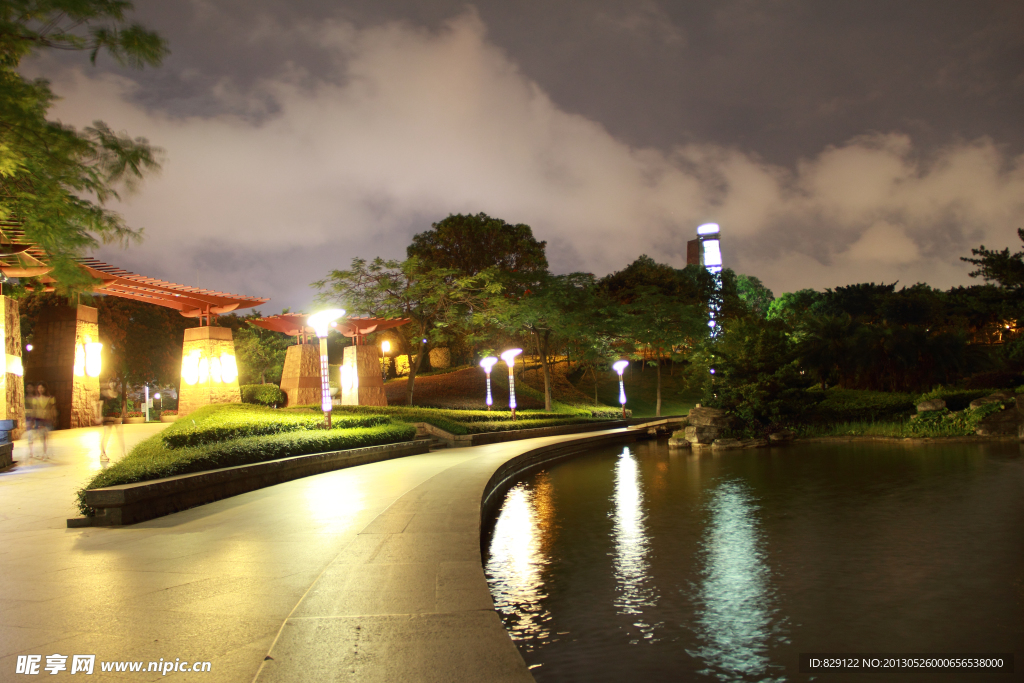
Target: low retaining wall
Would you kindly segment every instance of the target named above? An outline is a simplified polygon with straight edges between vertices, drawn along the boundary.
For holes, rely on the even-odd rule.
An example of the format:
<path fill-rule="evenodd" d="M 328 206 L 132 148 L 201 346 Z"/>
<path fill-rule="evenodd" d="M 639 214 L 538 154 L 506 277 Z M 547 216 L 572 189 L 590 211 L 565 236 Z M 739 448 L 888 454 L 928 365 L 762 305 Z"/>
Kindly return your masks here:
<path fill-rule="evenodd" d="M 71 519 L 66 522 L 69 528 L 89 526 L 120 526 L 133 524 L 287 481 L 362 464 L 429 452 L 429 442 L 415 441 L 403 443 L 297 456 L 258 463 L 187 474 L 144 482 L 93 489 L 86 492 L 86 503 L 97 510 L 96 516 Z"/>
<path fill-rule="evenodd" d="M 606 430 L 624 427 L 637 428 L 671 430 L 673 425 L 677 425 L 686 418 L 673 417 L 652 419 L 644 418 L 635 418 L 623 420 L 611 420 L 603 422 L 561 425 L 518 430 L 509 430 L 462 435 L 455 435 L 423 421 L 415 423 L 418 436 L 434 436 L 443 440 L 451 447 L 467 447 L 550 436 L 555 436 Z"/>

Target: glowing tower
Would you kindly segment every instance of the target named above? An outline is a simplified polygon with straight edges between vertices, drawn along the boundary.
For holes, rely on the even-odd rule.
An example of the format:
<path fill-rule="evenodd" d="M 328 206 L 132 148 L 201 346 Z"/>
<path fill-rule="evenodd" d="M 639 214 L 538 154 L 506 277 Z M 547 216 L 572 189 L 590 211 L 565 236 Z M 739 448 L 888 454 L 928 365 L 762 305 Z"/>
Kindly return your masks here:
<path fill-rule="evenodd" d="M 715 223 L 707 223 L 697 227 L 697 238 L 688 242 L 687 247 L 687 265 L 702 265 L 711 274 L 714 281 L 714 292 L 709 303 L 709 320 L 708 325 L 711 331 L 711 336 L 715 337 L 718 331 L 717 320 L 720 314 L 722 305 L 722 274 L 723 264 L 719 237 L 720 229 L 719 225 Z"/>

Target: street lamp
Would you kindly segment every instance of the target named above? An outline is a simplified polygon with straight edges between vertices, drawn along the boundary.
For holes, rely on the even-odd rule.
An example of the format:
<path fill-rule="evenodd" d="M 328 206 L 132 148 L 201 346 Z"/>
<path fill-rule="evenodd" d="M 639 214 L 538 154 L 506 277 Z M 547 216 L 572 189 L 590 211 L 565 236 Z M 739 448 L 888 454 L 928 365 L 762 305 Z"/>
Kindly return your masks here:
<path fill-rule="evenodd" d="M 486 400 L 487 410 L 490 411 L 493 403 L 491 391 L 491 371 L 494 365 L 498 362 L 498 358 L 491 356 L 489 356 L 482 359 L 479 364 L 485 371 L 486 375 L 486 381 L 487 393 Z"/>
<path fill-rule="evenodd" d="M 619 379 L 619 386 L 620 390 L 619 397 L 620 403 L 622 407 L 622 416 L 624 420 L 626 416 L 625 410 L 626 398 L 624 388 L 623 373 L 625 369 L 629 364 L 629 360 L 620 360 L 613 363 L 612 368 L 617 372 Z"/>
<path fill-rule="evenodd" d="M 501 359 L 507 364 L 509 373 L 510 404 L 510 408 L 512 416 L 512 420 L 515 421 L 516 410 L 516 406 L 514 384 L 514 375 L 513 371 L 514 367 L 515 357 L 522 353 L 522 349 L 515 348 L 507 350 L 500 355 Z"/>
<path fill-rule="evenodd" d="M 386 382 L 387 378 L 387 355 L 390 351 L 390 341 L 384 340 L 381 344 L 382 357 L 381 361 L 382 373 L 382 380 Z"/>
<path fill-rule="evenodd" d="M 330 326 L 339 318 L 343 317 L 346 312 L 342 309 L 330 309 L 310 315 L 307 319 L 307 324 L 314 329 L 315 334 L 319 339 L 321 368 L 322 409 L 325 416 L 326 429 L 331 429 L 331 416 L 332 404 L 329 383 L 329 374 L 327 344 L 327 338 Z"/>

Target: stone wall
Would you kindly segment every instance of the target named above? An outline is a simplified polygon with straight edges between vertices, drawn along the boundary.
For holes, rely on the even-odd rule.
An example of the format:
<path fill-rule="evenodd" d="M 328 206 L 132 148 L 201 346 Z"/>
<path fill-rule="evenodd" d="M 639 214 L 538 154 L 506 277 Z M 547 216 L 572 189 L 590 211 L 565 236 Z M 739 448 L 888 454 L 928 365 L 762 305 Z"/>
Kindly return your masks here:
<path fill-rule="evenodd" d="M 215 382 L 209 376 L 206 381 L 190 385 L 182 377 L 179 393 L 178 412 L 179 418 L 186 415 L 203 406 L 216 403 L 240 403 L 241 399 L 237 376 L 230 382 Z M 203 326 L 184 330 L 183 365 L 192 352 L 198 350 L 206 359 L 218 358 L 223 354 L 236 355 L 231 328 Z"/>
<path fill-rule="evenodd" d="M 16 364 L 22 364 L 22 345 L 19 310 L 17 300 L 0 295 L 0 321 L 3 325 L 3 333 L 5 350 L 6 372 L 0 373 L 0 381 L 4 385 L 0 394 L 5 398 L 0 406 L 0 420 L 10 420 L 15 422 L 9 435 L 12 440 L 21 439 L 25 430 L 25 415 L 23 370 L 14 372 Z"/>
<path fill-rule="evenodd" d="M 319 347 L 317 343 L 288 346 L 280 386 L 287 396 L 288 406 L 301 405 L 321 404 L 321 380 Z"/>
<path fill-rule="evenodd" d="M 341 369 L 342 405 L 356 405 L 387 406 L 387 401 L 383 385 L 380 349 L 374 345 L 345 346 L 343 364 Z"/>
<path fill-rule="evenodd" d="M 79 305 L 75 307 L 51 307 L 43 309 L 36 324 L 33 337 L 34 349 L 23 358 L 25 366 L 25 384 L 44 384 L 49 394 L 55 398 L 57 414 L 55 428 L 75 428 L 94 425 L 96 403 L 99 399 L 99 378 L 86 376 L 83 368 L 79 368 L 79 375 L 75 371 L 76 348 L 86 343 L 98 341 L 98 316 L 96 308 Z"/>

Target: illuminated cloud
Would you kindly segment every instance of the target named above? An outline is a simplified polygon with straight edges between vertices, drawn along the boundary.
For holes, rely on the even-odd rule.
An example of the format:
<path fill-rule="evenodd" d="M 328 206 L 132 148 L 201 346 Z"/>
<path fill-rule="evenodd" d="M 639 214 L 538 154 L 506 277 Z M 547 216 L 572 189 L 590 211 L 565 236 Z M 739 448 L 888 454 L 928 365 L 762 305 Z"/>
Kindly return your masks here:
<path fill-rule="evenodd" d="M 331 77 L 313 77 L 304 67 L 287 63 L 247 88 L 222 79 L 206 92 L 224 113 L 183 115 L 140 103 L 133 80 L 98 72 L 70 69 L 51 79 L 62 97 L 55 114 L 66 122 L 84 126 L 97 117 L 165 148 L 166 168 L 122 208 L 131 224 L 146 227 L 146 241 L 124 253 L 106 247 L 100 257 L 127 268 L 186 283 L 273 298 L 266 311 L 307 306 L 313 294 L 307 284 L 358 256 L 402 257 L 411 236 L 451 213 L 480 212 L 531 225 L 537 237 L 548 241 L 550 263 L 556 271 L 589 270 L 600 275 L 623 267 L 643 252 L 681 267 L 696 225 L 713 220 L 722 225 L 725 265 L 760 277 L 776 292 L 870 280 L 924 281 L 943 287 L 966 282 L 967 269 L 957 259 L 979 243 L 998 248 L 1013 244 L 1024 206 L 1024 162 L 1004 154 L 992 139 L 966 141 L 923 155 L 904 134 L 868 134 L 825 149 L 790 168 L 768 163 L 749 151 L 710 144 L 685 144 L 670 149 L 636 148 L 613 136 L 600 124 L 560 107 L 489 39 L 484 23 L 469 9 L 433 31 L 397 21 L 362 28 L 336 21 L 265 29 L 317 47 L 327 58 Z M 643 13 L 623 19 L 625 27 L 643 26 Z"/>

